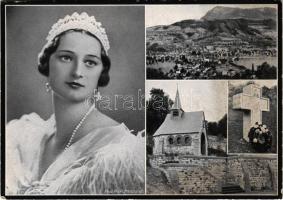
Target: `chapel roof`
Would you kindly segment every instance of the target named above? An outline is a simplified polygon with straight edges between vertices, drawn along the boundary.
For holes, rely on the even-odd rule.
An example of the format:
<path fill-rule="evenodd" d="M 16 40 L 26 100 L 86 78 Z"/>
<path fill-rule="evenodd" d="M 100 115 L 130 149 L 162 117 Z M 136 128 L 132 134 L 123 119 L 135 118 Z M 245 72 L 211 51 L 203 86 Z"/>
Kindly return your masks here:
<path fill-rule="evenodd" d="M 154 134 L 153 136 L 165 135 L 170 134 L 183 133 L 187 133 L 200 132 L 203 126 L 203 121 L 205 120 L 203 111 L 197 111 L 195 112 L 184 112 L 181 117 L 173 117 L 171 113 L 167 114 L 167 115 L 164 121 Z"/>

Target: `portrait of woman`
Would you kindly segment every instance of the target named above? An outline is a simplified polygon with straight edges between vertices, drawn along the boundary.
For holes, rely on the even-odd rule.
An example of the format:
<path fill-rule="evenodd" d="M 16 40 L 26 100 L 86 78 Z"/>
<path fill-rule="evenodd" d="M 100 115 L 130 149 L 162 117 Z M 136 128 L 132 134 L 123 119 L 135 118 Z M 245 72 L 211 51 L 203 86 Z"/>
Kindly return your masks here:
<path fill-rule="evenodd" d="M 7 94 L 6 155 L 5 194 L 10 195 L 96 194 L 143 194 L 145 185 L 144 179 L 145 173 L 145 144 L 143 135 L 144 123 L 144 110 L 137 107 L 137 94 L 144 90 L 144 30 L 138 28 L 144 25 L 143 7 L 105 7 L 101 6 L 77 7 L 34 7 L 24 6 L 14 7 L 6 7 L 7 39 Z M 40 45 L 38 59 L 29 52 L 35 52 Z M 44 33 L 49 27 L 46 42 L 42 42 Z M 38 63 L 34 66 L 29 67 L 34 64 L 33 58 Z M 120 98 L 120 102 L 111 102 Z M 125 104 L 125 99 L 130 105 Z M 122 96 L 127 94 L 126 99 Z"/>

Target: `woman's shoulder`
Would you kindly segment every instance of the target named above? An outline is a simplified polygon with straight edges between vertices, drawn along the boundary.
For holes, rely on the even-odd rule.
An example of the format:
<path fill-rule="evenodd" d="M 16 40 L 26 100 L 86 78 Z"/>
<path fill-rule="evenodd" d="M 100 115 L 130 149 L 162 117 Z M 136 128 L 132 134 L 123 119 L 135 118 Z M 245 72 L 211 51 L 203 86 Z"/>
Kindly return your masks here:
<path fill-rule="evenodd" d="M 18 119 L 15 119 L 8 122 L 6 126 L 7 139 L 15 139 L 20 140 L 31 135 L 36 138 L 37 137 L 41 137 L 46 134 L 50 133 L 54 127 L 54 117 L 53 115 L 47 120 L 42 119 L 37 113 L 29 113 L 31 114 L 26 114 L 22 116 Z"/>
<path fill-rule="evenodd" d="M 105 154 L 106 157 L 114 155 L 117 158 L 122 156 L 122 157 L 133 152 L 137 151 L 144 152 L 144 137 L 141 137 L 141 134 L 137 135 L 132 132 L 135 130 L 131 130 L 122 122 L 121 124 L 98 110 L 93 116 L 91 116 L 92 120 L 96 122 L 95 127 L 92 127 L 92 132 L 96 134 L 90 134 L 83 140 L 87 139 L 87 143 L 89 143 L 95 149 L 95 153 L 97 153 L 97 145 L 92 145 L 92 142 L 96 144 L 99 140 L 99 143 L 104 145 L 100 146 L 99 150 L 100 154 Z M 88 149 L 92 152 L 92 147 Z"/>
<path fill-rule="evenodd" d="M 26 114 L 22 115 L 19 119 L 14 119 L 8 122 L 7 125 L 8 126 L 13 126 L 21 124 L 22 125 L 28 124 L 32 124 L 36 126 L 42 126 L 46 125 L 46 122 L 50 120 L 51 120 L 52 116 L 46 121 L 40 117 L 37 113 L 33 112 L 34 113 Z"/>
<path fill-rule="evenodd" d="M 135 140 L 138 139 L 139 141 L 143 141 L 144 138 L 141 137 L 141 133 L 142 135 L 143 131 L 134 130 L 130 130 L 126 125 L 124 122 L 118 122 L 105 114 L 99 111 L 94 115 L 96 115 L 93 120 L 99 122 L 93 130 L 103 130 L 111 132 L 113 132 L 116 137 L 113 137 L 113 139 L 116 138 L 124 138 L 119 140 L 121 142 L 130 142 L 131 144 L 131 140 Z"/>
<path fill-rule="evenodd" d="M 39 160 L 39 153 L 42 146 L 41 143 L 45 137 L 49 135 L 47 130 L 52 118 L 46 121 L 42 119 L 39 115 L 35 113 L 27 114 L 22 116 L 18 119 L 14 119 L 7 123 L 6 128 L 6 148 L 7 156 L 6 163 L 9 167 L 7 170 L 7 190 L 14 194 L 20 192 L 20 188 L 29 184 L 35 177 L 37 172 L 37 168 Z"/>
<path fill-rule="evenodd" d="M 133 161 L 138 157 L 144 158 L 145 146 L 145 138 L 140 135 L 142 134 L 136 134 L 126 126 L 125 122 L 120 123 L 112 119 L 103 113 L 100 112 L 96 114 L 99 119 L 99 127 L 93 130 L 101 133 L 96 135 L 102 135 L 99 140 L 101 144 L 106 144 L 101 146 L 97 149 L 95 144 L 95 157 L 99 157 L 104 158 L 109 161 L 112 160 L 113 162 L 118 161 L 118 162 L 131 159 L 131 157 Z M 93 142 L 97 143 L 98 141 L 97 139 Z M 94 138 L 96 134 L 93 134 Z M 91 147 L 89 150 L 91 151 Z M 91 140 L 90 141 L 91 144 Z"/>
<path fill-rule="evenodd" d="M 133 168 L 145 165 L 144 164 L 145 146 L 145 139 L 139 135 L 135 135 L 132 130 L 127 127 L 125 123 L 119 123 L 114 120 L 103 114 L 104 119 L 105 119 L 104 123 L 104 128 L 101 129 L 101 131 L 107 132 L 108 137 L 104 137 L 108 142 L 103 146 L 96 151 L 95 152 L 94 160 L 104 158 L 102 160 L 106 162 L 111 162 L 113 167 L 117 164 L 124 164 L 125 167 L 127 164 L 132 165 Z"/>
<path fill-rule="evenodd" d="M 95 121 L 99 121 L 99 124 L 97 124 L 98 127 L 96 128 L 110 127 L 114 126 L 118 126 L 120 123 L 116 121 L 110 117 L 100 111 L 97 110 L 97 112 L 95 112 L 93 116 L 92 116 Z"/>

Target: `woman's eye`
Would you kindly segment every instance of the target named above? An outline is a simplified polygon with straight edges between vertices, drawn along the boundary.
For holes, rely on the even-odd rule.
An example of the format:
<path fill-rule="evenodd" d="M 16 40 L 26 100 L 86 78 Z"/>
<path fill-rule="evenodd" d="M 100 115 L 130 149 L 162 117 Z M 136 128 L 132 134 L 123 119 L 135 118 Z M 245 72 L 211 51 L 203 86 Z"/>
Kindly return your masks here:
<path fill-rule="evenodd" d="M 60 59 L 65 62 L 69 62 L 73 59 L 72 58 L 71 56 L 63 55 L 64 56 L 60 56 Z"/>
<path fill-rule="evenodd" d="M 97 62 L 91 60 L 87 60 L 86 62 L 85 60 L 86 65 L 90 67 L 93 67 L 97 65 Z"/>

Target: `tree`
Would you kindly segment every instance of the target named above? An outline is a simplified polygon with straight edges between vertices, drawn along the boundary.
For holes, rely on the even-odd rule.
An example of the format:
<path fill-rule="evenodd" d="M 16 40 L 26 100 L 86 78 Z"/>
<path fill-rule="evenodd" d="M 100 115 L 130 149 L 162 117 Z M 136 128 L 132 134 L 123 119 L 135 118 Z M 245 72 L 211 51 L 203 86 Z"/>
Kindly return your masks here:
<path fill-rule="evenodd" d="M 220 138 L 227 138 L 227 114 L 226 114 L 217 122 L 208 122 L 207 124 L 208 134 L 211 135 L 218 136 Z"/>
<path fill-rule="evenodd" d="M 168 79 L 168 77 L 164 74 L 162 70 L 158 69 L 156 69 L 148 67 L 146 71 L 147 75 L 147 79 Z"/>
<path fill-rule="evenodd" d="M 150 98 L 146 103 L 147 107 L 146 118 L 147 142 L 148 140 L 147 147 L 148 153 L 151 153 L 153 145 L 153 143 L 152 136 L 163 122 L 165 118 L 169 111 L 169 108 L 172 106 L 173 102 L 169 97 L 170 96 L 166 95 L 162 89 L 154 88 L 153 87 L 150 91 Z"/>
<path fill-rule="evenodd" d="M 266 62 L 265 62 L 261 65 L 260 65 L 257 67 L 256 76 L 261 79 L 275 79 L 276 77 L 276 68 L 275 66 L 271 66 Z"/>
<path fill-rule="evenodd" d="M 220 137 L 227 138 L 227 114 L 225 114 L 218 122 L 217 127 L 218 125 L 218 136 Z"/>
<path fill-rule="evenodd" d="M 207 127 L 209 136 L 210 135 L 214 135 L 215 137 L 218 133 L 217 127 L 218 128 L 217 126 L 217 122 L 208 122 Z"/>

